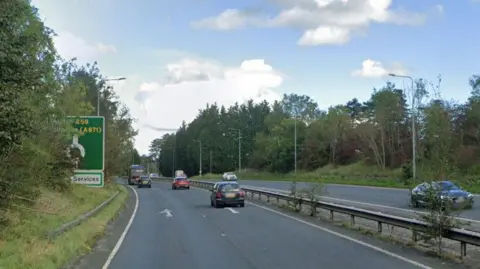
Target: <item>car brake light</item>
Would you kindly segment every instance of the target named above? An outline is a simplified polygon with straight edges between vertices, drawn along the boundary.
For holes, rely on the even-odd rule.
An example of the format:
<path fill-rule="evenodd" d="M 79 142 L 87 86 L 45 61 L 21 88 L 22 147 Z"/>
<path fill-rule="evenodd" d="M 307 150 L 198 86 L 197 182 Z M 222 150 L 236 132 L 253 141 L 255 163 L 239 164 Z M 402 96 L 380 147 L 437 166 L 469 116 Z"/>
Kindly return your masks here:
<path fill-rule="evenodd" d="M 222 196 L 221 192 L 217 192 L 216 194 L 216 198 L 221 198 Z"/>
<path fill-rule="evenodd" d="M 245 196 L 245 192 L 244 191 L 240 191 L 239 193 L 240 197 L 244 197 Z"/>

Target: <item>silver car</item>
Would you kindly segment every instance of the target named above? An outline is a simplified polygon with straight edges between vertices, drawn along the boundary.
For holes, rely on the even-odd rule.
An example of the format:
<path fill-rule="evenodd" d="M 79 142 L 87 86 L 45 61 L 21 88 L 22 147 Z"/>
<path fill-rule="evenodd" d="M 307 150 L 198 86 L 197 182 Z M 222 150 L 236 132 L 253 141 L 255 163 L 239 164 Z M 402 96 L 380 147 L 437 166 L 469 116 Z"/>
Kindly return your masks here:
<path fill-rule="evenodd" d="M 160 178 L 159 174 L 155 173 L 151 173 L 150 176 L 151 179 L 160 179 Z"/>
<path fill-rule="evenodd" d="M 237 181 L 238 179 L 235 173 L 231 172 L 227 172 L 223 174 L 222 179 L 225 181 Z"/>

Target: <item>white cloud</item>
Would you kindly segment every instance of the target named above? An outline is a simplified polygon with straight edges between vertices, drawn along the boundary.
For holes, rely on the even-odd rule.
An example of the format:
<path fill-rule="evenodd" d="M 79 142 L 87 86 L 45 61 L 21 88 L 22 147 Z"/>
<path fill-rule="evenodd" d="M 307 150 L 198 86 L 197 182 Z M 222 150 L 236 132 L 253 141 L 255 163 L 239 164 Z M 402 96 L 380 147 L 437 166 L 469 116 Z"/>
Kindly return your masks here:
<path fill-rule="evenodd" d="M 444 6 L 439 4 L 435 6 L 435 10 L 439 13 L 437 14 L 444 14 Z"/>
<path fill-rule="evenodd" d="M 171 84 L 178 84 L 183 82 L 206 81 L 217 78 L 221 78 L 224 74 L 221 66 L 216 63 L 205 61 L 200 61 L 188 59 L 185 59 L 179 62 L 167 64 L 166 69 L 166 77 L 167 81 Z"/>
<path fill-rule="evenodd" d="M 403 66 L 397 63 L 391 65 L 387 67 L 382 64 L 381 62 L 372 60 L 373 59 L 367 59 L 362 62 L 362 68 L 358 70 L 354 70 L 352 73 L 352 76 L 370 78 L 379 78 L 387 76 L 392 73 L 398 75 L 407 75 L 407 70 Z"/>
<path fill-rule="evenodd" d="M 109 45 L 102 43 L 91 44 L 81 38 L 76 36 L 69 32 L 64 31 L 57 34 L 53 39 L 56 48 L 59 54 L 63 57 L 68 59 L 76 57 L 76 58 L 87 61 L 90 60 L 95 60 L 99 55 L 111 53 L 115 53 L 116 49 L 113 45 Z"/>
<path fill-rule="evenodd" d="M 237 29 L 245 27 L 249 18 L 248 13 L 245 13 L 238 10 L 232 9 L 228 9 L 215 17 L 211 17 L 200 20 L 192 23 L 193 28 L 201 28 L 221 30 L 226 30 Z"/>
<path fill-rule="evenodd" d="M 123 100 L 134 94 L 135 103 L 127 104 L 132 108 L 132 114 L 139 119 L 137 126 L 141 129 L 136 139 L 136 146 L 141 152 L 146 153 L 150 142 L 154 139 L 159 137 L 169 130 L 178 128 L 182 121 L 191 122 L 197 115 L 199 109 L 204 109 L 207 103 L 229 106 L 237 102 L 241 102 L 251 99 L 258 101 L 266 100 L 270 102 L 281 99 L 281 94 L 277 91 L 283 82 L 283 76 L 271 66 L 265 63 L 263 59 L 244 60 L 238 67 L 225 66 L 217 62 L 194 57 L 190 57 L 166 64 L 162 78 L 157 81 L 142 82 L 135 85 L 131 85 L 126 94 L 119 94 Z"/>
<path fill-rule="evenodd" d="M 258 13 L 244 13 L 240 11 L 231 9 L 227 10 L 215 17 L 208 18 L 192 23 L 197 28 L 205 28 L 221 30 L 228 30 L 246 27 L 249 25 L 261 27 L 292 27 L 300 29 L 304 31 L 303 36 L 296 42 L 300 45 L 315 45 L 334 44 L 338 45 L 343 44 L 349 41 L 352 34 L 358 31 L 362 31 L 372 23 L 391 23 L 401 25 L 418 25 L 424 23 L 426 16 L 425 14 L 415 13 L 409 12 L 402 9 L 394 10 L 391 9 L 392 0 L 270 0 L 281 6 L 281 11 L 276 15 L 272 17 L 268 17 Z"/>
<path fill-rule="evenodd" d="M 321 26 L 313 30 L 307 30 L 303 35 L 298 41 L 297 44 L 305 46 L 314 46 L 326 44 L 334 44 L 339 45 L 347 43 L 350 39 L 350 30 L 347 28 L 335 27 Z"/>

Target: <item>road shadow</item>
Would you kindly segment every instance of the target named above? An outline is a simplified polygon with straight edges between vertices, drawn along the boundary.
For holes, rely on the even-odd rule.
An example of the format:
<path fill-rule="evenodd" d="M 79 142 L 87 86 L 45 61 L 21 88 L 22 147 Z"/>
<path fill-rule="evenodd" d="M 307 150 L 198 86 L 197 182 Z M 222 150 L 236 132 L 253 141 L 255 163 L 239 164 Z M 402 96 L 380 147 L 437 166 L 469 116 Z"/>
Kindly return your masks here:
<path fill-rule="evenodd" d="M 196 205 L 192 208 L 198 209 L 213 208 L 210 204 L 206 203 L 207 204 Z"/>

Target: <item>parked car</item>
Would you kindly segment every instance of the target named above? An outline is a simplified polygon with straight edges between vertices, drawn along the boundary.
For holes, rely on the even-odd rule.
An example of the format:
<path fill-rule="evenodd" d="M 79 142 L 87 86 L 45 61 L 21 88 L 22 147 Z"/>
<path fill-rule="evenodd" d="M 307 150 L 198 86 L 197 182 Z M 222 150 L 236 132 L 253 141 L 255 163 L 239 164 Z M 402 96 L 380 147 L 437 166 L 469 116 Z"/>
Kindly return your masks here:
<path fill-rule="evenodd" d="M 450 181 L 434 181 L 430 183 L 425 182 L 418 185 L 412 190 L 411 195 L 411 206 L 416 207 L 425 206 L 429 202 L 428 200 L 433 198 L 437 200 L 442 207 L 449 204 L 453 207 L 472 208 L 474 203 L 474 196 L 470 193 L 462 189 Z M 429 198 L 430 194 L 434 197 Z"/>
<path fill-rule="evenodd" d="M 225 181 L 237 181 L 238 179 L 238 178 L 235 173 L 231 172 L 227 172 L 223 174 L 222 179 Z"/>
<path fill-rule="evenodd" d="M 211 206 L 217 208 L 228 205 L 244 207 L 244 202 L 245 192 L 241 189 L 239 184 L 237 182 L 225 181 L 217 182 L 211 189 L 210 202 Z"/>
<path fill-rule="evenodd" d="M 172 182 L 172 190 L 184 188 L 182 189 L 190 189 L 190 181 L 185 177 L 176 177 Z"/>

